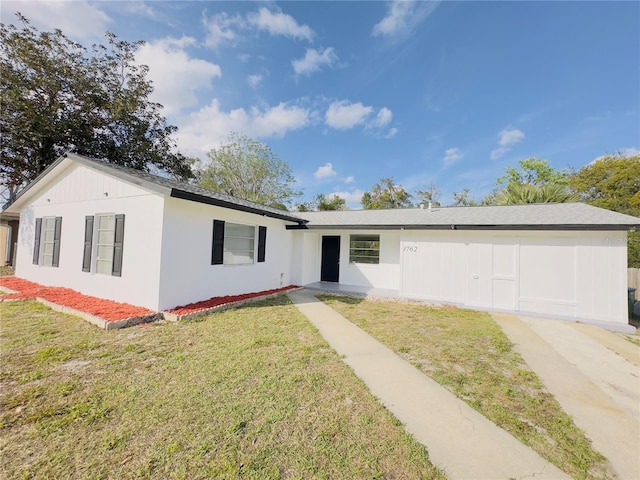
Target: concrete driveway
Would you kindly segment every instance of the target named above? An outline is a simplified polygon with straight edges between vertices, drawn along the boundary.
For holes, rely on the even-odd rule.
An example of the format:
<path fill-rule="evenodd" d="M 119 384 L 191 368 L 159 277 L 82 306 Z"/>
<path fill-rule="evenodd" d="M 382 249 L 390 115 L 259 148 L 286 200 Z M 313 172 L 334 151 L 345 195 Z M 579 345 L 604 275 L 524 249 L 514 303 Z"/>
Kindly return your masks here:
<path fill-rule="evenodd" d="M 494 313 L 493 315 L 529 366 L 536 372 L 549 391 L 555 396 L 565 411 L 571 415 L 578 426 L 586 432 L 594 447 L 609 459 L 619 479 L 640 479 L 640 347 L 630 342 L 618 334 L 590 325 L 522 316 Z"/>

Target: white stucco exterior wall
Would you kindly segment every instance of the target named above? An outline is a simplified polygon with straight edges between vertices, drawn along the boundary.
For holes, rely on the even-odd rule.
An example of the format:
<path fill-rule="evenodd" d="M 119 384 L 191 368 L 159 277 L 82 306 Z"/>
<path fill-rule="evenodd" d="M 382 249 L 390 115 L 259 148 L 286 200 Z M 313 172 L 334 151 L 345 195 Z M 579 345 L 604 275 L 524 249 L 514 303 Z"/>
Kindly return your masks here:
<path fill-rule="evenodd" d="M 291 268 L 293 243 L 291 232 L 286 230 L 286 225 L 293 223 L 259 215 L 167 197 L 165 201 L 164 217 L 162 224 L 162 246 L 159 297 L 159 308 L 163 310 L 217 296 L 241 294 L 278 288 L 292 284 Z M 256 232 L 256 260 L 253 264 L 233 265 L 211 265 L 213 220 L 267 227 L 265 262 L 257 262 L 257 229 Z"/>
<path fill-rule="evenodd" d="M 16 263 L 16 276 L 49 286 L 64 286 L 85 294 L 146 307 L 155 310 L 158 305 L 163 197 L 96 170 L 77 164 L 73 164 L 57 176 L 50 179 L 21 211 L 18 249 Z M 106 213 L 125 214 L 122 276 L 118 277 L 82 271 L 84 240 L 85 216 Z M 32 264 L 34 242 L 35 218 L 62 216 L 59 268 Z"/>
<path fill-rule="evenodd" d="M 382 231 L 366 230 L 328 230 L 299 231 L 295 232 L 296 237 L 297 251 L 302 251 L 304 255 L 300 268 L 301 272 L 295 274 L 301 279 L 299 283 L 303 285 L 319 281 L 320 277 L 322 254 L 322 236 L 340 236 L 340 246 L 339 283 L 349 285 L 380 288 L 398 290 L 399 285 L 400 257 L 399 253 L 400 239 L 400 232 L 389 230 Z M 376 265 L 372 264 L 355 264 L 349 262 L 350 234 L 380 234 L 380 263 Z"/>

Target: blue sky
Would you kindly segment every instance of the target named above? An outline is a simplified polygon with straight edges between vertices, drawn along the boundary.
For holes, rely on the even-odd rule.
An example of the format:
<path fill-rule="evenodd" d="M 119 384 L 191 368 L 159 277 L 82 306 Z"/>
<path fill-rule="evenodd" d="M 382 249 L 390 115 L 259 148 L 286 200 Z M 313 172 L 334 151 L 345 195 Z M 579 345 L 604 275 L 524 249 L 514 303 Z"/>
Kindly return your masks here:
<path fill-rule="evenodd" d="M 489 192 L 506 167 L 532 156 L 547 159 L 555 168 L 580 168 L 598 157 L 621 150 L 634 154 L 640 150 L 640 2 L 382 2 L 172 2 L 2 1 L 1 21 L 14 23 L 13 13 L 19 10 L 41 30 L 59 29 L 84 45 L 104 41 L 103 33 L 110 30 L 122 39 L 147 41 L 137 54 L 138 61 L 147 64 L 156 89 L 153 99 L 164 105 L 168 121 L 180 128 L 176 139 L 182 152 L 205 159 L 207 150 L 223 144 L 231 131 L 244 133 L 269 145 L 292 169 L 307 201 L 318 193 L 342 195 L 352 208 L 358 208 L 360 196 L 382 177 L 392 177 L 411 192 L 437 185 L 442 191 L 442 203 L 450 202 L 452 193 L 468 187 L 477 199 Z"/>

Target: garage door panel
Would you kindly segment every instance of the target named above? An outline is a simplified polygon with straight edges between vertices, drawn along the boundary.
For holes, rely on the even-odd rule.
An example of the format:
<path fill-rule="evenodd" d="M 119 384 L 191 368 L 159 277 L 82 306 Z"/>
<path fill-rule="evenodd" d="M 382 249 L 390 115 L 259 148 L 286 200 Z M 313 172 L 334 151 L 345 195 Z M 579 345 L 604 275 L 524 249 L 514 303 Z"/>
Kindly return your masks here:
<path fill-rule="evenodd" d="M 550 307 L 563 305 L 568 306 L 575 305 L 576 299 L 576 248 L 572 239 L 562 238 L 547 239 L 548 244 L 536 243 L 523 243 L 520 247 L 520 303 L 522 309 L 546 302 Z M 539 307 L 534 311 L 539 311 Z"/>

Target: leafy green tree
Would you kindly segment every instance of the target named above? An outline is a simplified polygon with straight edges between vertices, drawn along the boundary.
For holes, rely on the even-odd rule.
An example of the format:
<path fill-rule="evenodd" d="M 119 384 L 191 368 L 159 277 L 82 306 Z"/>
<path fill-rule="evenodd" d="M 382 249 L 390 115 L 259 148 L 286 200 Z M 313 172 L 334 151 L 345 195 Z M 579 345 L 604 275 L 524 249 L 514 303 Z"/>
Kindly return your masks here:
<path fill-rule="evenodd" d="M 548 161 L 538 158 L 533 157 L 519 162 L 519 167 L 506 167 L 504 175 L 498 178 L 496 182 L 499 185 L 521 184 L 539 186 L 548 184 L 567 185 L 569 173 L 567 170 L 558 170 L 549 165 Z"/>
<path fill-rule="evenodd" d="M 470 189 L 466 188 L 459 192 L 453 192 L 453 202 L 452 206 L 474 206 L 479 204 L 471 197 L 471 193 Z"/>
<path fill-rule="evenodd" d="M 549 165 L 547 161 L 537 158 L 530 158 L 519 162 L 519 167 L 506 167 L 504 175 L 496 179 L 496 189 L 484 198 L 482 203 L 492 205 L 526 204 L 535 203 L 560 203 L 576 201 L 576 196 L 571 193 L 568 187 L 569 172 L 565 170 L 558 170 Z"/>
<path fill-rule="evenodd" d="M 345 199 L 334 194 L 319 194 L 311 201 L 301 203 L 297 205 L 297 211 L 301 212 L 324 211 L 348 210 Z"/>
<path fill-rule="evenodd" d="M 640 216 L 640 155 L 626 157 L 619 155 L 609 155 L 583 167 L 568 179 L 571 189 L 579 196 L 581 200 L 596 206 L 635 216 Z"/>
<path fill-rule="evenodd" d="M 295 189 L 295 179 L 288 164 L 280 159 L 267 145 L 243 135 L 233 132 L 228 139 L 229 143 L 208 152 L 209 163 L 203 167 L 199 174 L 199 185 L 205 188 L 262 204 L 279 208 L 291 204 L 294 199 L 300 196 L 301 192 Z"/>
<path fill-rule="evenodd" d="M 423 190 L 417 190 L 416 195 L 418 199 L 417 204 L 424 204 L 428 205 L 430 202 L 433 207 L 440 207 L 441 205 L 439 200 L 441 196 L 441 190 L 436 185 L 432 183 L 427 189 Z"/>
<path fill-rule="evenodd" d="M 346 201 L 345 199 L 334 194 L 325 195 L 323 194 L 319 194 L 316 196 L 317 210 L 320 211 L 326 211 L 347 210 Z"/>
<path fill-rule="evenodd" d="M 640 217 L 640 155 L 626 156 L 619 153 L 606 156 L 581 168 L 569 178 L 569 185 L 582 201 L 593 205 L 622 213 Z M 628 267 L 633 268 L 640 268 L 640 232 L 629 232 L 628 237 Z"/>
<path fill-rule="evenodd" d="M 364 209 L 381 209 L 408 208 L 412 207 L 411 198 L 411 194 L 406 191 L 401 185 L 395 185 L 393 181 L 393 177 L 388 178 L 381 178 L 379 183 L 374 184 L 370 191 L 363 194 L 361 202 Z"/>
<path fill-rule="evenodd" d="M 175 150 L 175 143 L 171 136 L 178 128 L 168 125 L 160 112 L 162 106 L 149 100 L 153 84 L 147 79 L 148 67 L 135 64 L 134 53 L 140 44 L 120 41 L 112 34 L 107 33 L 107 45 L 94 45 L 91 52 L 81 45 L 68 39 L 60 30 L 41 32 L 31 25 L 26 18 L 19 14 L 23 27 L 0 24 L 0 128 L 2 132 L 0 143 L 0 181 L 12 198 L 20 187 L 31 181 L 66 150 L 73 149 L 78 153 L 142 170 L 159 169 L 180 178 L 191 177 L 190 163 Z"/>

